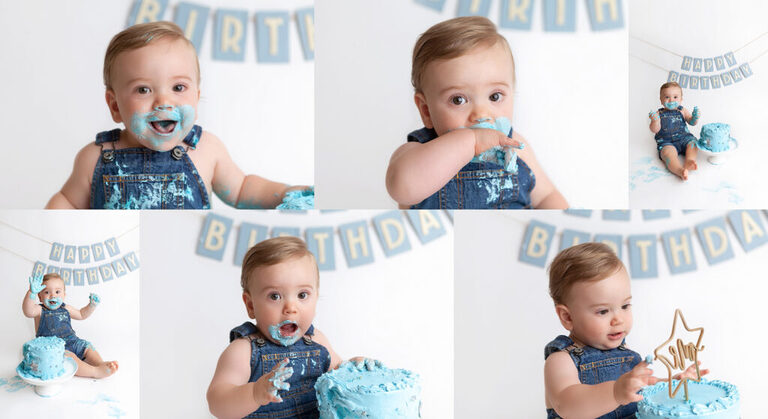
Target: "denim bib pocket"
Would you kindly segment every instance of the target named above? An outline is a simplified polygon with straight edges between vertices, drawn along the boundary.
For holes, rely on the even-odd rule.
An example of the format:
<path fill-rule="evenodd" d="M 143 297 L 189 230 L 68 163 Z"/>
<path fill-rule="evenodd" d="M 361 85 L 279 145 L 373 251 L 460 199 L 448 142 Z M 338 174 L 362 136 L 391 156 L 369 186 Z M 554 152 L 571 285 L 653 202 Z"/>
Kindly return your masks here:
<path fill-rule="evenodd" d="M 114 209 L 141 209 L 148 208 L 171 209 L 184 209 L 185 196 L 189 194 L 186 190 L 184 173 L 165 174 L 104 175 L 102 176 L 105 201 L 105 208 Z"/>

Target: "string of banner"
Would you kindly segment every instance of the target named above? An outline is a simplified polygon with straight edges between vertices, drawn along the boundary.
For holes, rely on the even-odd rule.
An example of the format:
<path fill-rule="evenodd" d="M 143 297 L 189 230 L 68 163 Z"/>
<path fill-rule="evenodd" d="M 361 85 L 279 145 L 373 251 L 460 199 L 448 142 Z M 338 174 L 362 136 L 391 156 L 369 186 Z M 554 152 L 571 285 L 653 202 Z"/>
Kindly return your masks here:
<path fill-rule="evenodd" d="M 213 42 L 212 59 L 222 61 L 245 61 L 246 41 L 248 37 L 249 10 L 222 8 L 214 12 Z M 291 21 L 291 13 L 287 11 L 265 11 L 255 13 L 256 49 L 256 60 L 261 63 L 284 63 L 290 61 L 289 34 L 288 26 Z M 183 29 L 186 36 L 200 53 L 204 35 L 209 19 L 211 8 L 205 5 L 187 2 L 179 2 L 175 7 L 173 22 Z M 136 0 L 131 10 L 128 20 L 128 27 L 137 24 L 162 20 L 168 7 L 169 0 Z M 305 60 L 314 60 L 314 7 L 294 10 L 297 29 Z"/>
<path fill-rule="evenodd" d="M 319 270 L 336 270 L 335 235 L 337 232 L 348 267 L 355 267 L 374 263 L 374 256 L 372 251 L 368 220 L 359 220 L 335 226 L 314 226 L 304 228 L 304 239 L 308 248 L 315 256 Z M 401 211 L 391 210 L 373 217 L 371 221 L 386 258 L 411 250 L 411 245 L 407 235 Z M 221 261 L 228 244 L 228 239 L 234 223 L 234 219 L 209 211 L 205 218 L 196 249 L 198 255 Z M 282 226 L 269 226 L 245 222 L 241 222 L 238 228 L 233 261 L 235 266 L 240 266 L 245 254 L 250 247 L 270 237 L 287 236 L 302 237 L 300 227 Z M 446 229 L 437 210 L 422 210 L 420 211 L 405 211 L 406 217 L 421 243 L 426 244 L 446 235 Z M 444 211 L 449 219 L 453 222 L 453 211 Z"/>
<path fill-rule="evenodd" d="M 552 32 L 576 32 L 576 0 L 543 0 L 543 26 L 545 31 Z M 624 28 L 623 13 L 623 0 L 585 0 L 592 30 L 598 31 Z M 526 30 L 531 30 L 534 5 L 532 0 L 501 0 L 498 26 L 505 29 Z M 457 16 L 479 16 L 488 17 L 490 12 L 491 0 L 458 0 Z M 418 4 L 442 12 L 445 6 L 446 0 L 413 0 Z"/>
<path fill-rule="evenodd" d="M 751 60 L 739 64 L 734 54 L 768 34 L 767 31 L 742 46 L 736 49 L 711 58 L 694 57 L 680 54 L 642 39 L 632 36 L 636 40 L 681 58 L 681 64 L 680 71 L 669 70 L 633 54 L 631 56 L 650 65 L 658 68 L 668 73 L 667 82 L 676 82 L 683 88 L 706 90 L 711 88 L 716 89 L 738 83 L 754 74 L 750 65 L 767 53 L 768 49 L 764 50 Z M 693 73 L 716 73 L 718 74 L 694 74 Z"/>
<path fill-rule="evenodd" d="M 86 282 L 90 285 L 95 285 L 101 282 L 107 282 L 123 276 L 140 268 L 138 255 L 134 251 L 122 252 L 116 240 L 139 228 L 139 225 L 135 226 L 120 234 L 95 243 L 80 245 L 68 244 L 50 241 L 27 232 L 4 221 L 0 220 L 0 224 L 49 245 L 50 249 L 47 261 L 31 259 L 3 246 L 0 249 L 8 252 L 33 264 L 31 275 L 36 276 L 52 273 L 58 273 L 66 285 L 83 286 Z"/>
<path fill-rule="evenodd" d="M 731 229 L 746 253 L 768 243 L 768 234 L 758 210 L 735 210 L 695 225 L 691 228 L 683 228 L 667 231 L 660 234 L 630 234 L 625 237 L 620 234 L 597 234 L 571 229 L 562 229 L 559 251 L 576 244 L 591 241 L 604 243 L 609 246 L 622 258 L 622 249 L 625 244 L 628 250 L 630 272 L 631 278 L 658 278 L 657 247 L 661 241 L 670 274 L 678 274 L 697 270 L 697 265 L 693 249 L 692 230 L 696 231 L 700 245 L 709 265 L 714 265 L 734 258 L 734 253 L 726 225 L 730 223 Z M 553 240 L 556 235 L 557 226 L 542 221 L 530 220 L 525 232 L 519 256 L 521 262 L 544 268 L 547 262 Z M 603 212 L 603 220 L 629 221 L 629 210 L 607 210 Z M 669 210 L 643 210 L 643 220 L 649 220 L 669 217 Z M 586 217 L 591 216 L 591 210 L 568 210 L 567 214 Z"/>

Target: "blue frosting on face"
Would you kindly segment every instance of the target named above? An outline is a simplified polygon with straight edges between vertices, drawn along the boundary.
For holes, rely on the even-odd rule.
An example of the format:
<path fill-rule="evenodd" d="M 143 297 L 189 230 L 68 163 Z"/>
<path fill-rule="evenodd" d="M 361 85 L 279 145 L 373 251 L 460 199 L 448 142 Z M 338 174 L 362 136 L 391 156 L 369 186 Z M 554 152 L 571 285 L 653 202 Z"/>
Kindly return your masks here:
<path fill-rule="evenodd" d="M 297 323 L 290 320 L 286 320 L 275 325 L 269 325 L 270 336 L 279 343 L 284 346 L 289 346 L 295 343 L 303 334 Z M 280 328 L 287 324 L 296 324 L 297 328 L 293 336 L 283 336 L 280 332 Z"/>
<path fill-rule="evenodd" d="M 179 107 L 172 106 L 158 107 L 151 111 L 146 113 L 133 113 L 129 126 L 130 131 L 141 141 L 149 144 L 142 144 L 153 149 L 161 149 L 169 142 L 177 143 L 184 139 L 194 125 L 195 117 L 195 110 L 193 106 L 189 105 L 183 105 Z M 171 121 L 176 122 L 173 130 L 168 133 L 162 133 L 155 130 L 152 126 L 153 122 L 159 123 L 161 121 Z"/>
<path fill-rule="evenodd" d="M 674 110 L 678 108 L 679 104 L 678 102 L 674 101 L 672 102 L 668 102 L 664 104 L 665 107 L 670 110 Z"/>
<path fill-rule="evenodd" d="M 420 418 L 420 386 L 418 374 L 404 369 L 389 369 L 378 363 L 369 369 L 370 365 L 362 364 L 358 366 L 350 361 L 340 364 L 338 369 L 327 372 L 318 379 L 315 385 L 321 419 L 362 418 Z"/>
<path fill-rule="evenodd" d="M 662 382 L 655 385 L 646 387 L 642 390 L 643 400 L 638 402 L 637 419 L 686 418 L 706 417 L 708 419 L 740 419 L 740 405 L 738 389 L 732 384 L 717 380 L 709 381 L 702 378 L 700 382 L 688 380 L 689 401 L 685 400 L 684 388 L 680 388 L 673 399 L 669 398 L 668 383 Z M 673 380 L 672 387 L 676 387 L 680 381 Z"/>
<path fill-rule="evenodd" d="M 51 297 L 53 298 L 45 299 L 43 302 L 46 307 L 51 310 L 55 310 L 59 308 L 63 302 L 64 301 L 60 298 L 56 297 Z"/>

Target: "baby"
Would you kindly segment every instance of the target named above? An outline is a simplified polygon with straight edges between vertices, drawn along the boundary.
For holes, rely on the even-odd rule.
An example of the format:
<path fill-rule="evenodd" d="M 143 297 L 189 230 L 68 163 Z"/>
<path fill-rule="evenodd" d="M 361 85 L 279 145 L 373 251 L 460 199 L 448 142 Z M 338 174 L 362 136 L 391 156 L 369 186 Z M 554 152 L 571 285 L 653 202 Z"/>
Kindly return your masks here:
<path fill-rule="evenodd" d="M 631 418 L 637 410 L 636 402 L 643 399 L 638 391 L 661 380 L 651 375 L 652 371 L 637 353 L 627 348 L 625 340 L 633 325 L 630 279 L 624 266 L 609 246 L 599 243 L 584 243 L 564 250 L 556 256 L 549 268 L 549 287 L 557 315 L 564 328 L 570 332 L 569 336 L 560 335 L 545 346 L 545 399 L 548 418 Z M 692 365 L 675 379 L 685 376 L 696 380 L 696 366 Z M 707 374 L 709 370 L 700 370 L 701 375 Z"/>
<path fill-rule="evenodd" d="M 659 158 L 664 161 L 668 170 L 683 180 L 687 180 L 689 172 L 697 169 L 696 159 L 697 151 L 695 136 L 688 132 L 686 122 L 692 126 L 697 124 L 700 114 L 698 107 L 694 107 L 693 112 L 690 112 L 681 105 L 682 99 L 682 89 L 677 82 L 667 82 L 660 87 L 660 100 L 663 107 L 649 113 L 649 117 L 651 120 L 649 128 L 655 135 Z M 685 162 L 682 166 L 678 158 L 680 154 L 684 155 Z"/>
<path fill-rule="evenodd" d="M 460 17 L 434 25 L 417 39 L 413 54 L 411 81 L 415 90 L 414 99 L 424 125 L 422 129 L 409 133 L 406 144 L 398 148 L 391 157 L 386 179 L 388 192 L 401 208 L 567 208 L 567 203 L 540 166 L 528 142 L 511 127 L 515 73 L 514 59 L 506 39 L 497 32 L 494 24 L 484 17 Z"/>
<path fill-rule="evenodd" d="M 76 375 L 81 377 L 102 378 L 107 377 L 115 373 L 119 367 L 117 361 L 104 361 L 91 343 L 83 339 L 77 337 L 71 326 L 71 318 L 83 320 L 89 317 L 96 308 L 100 300 L 96 294 L 90 293 L 88 305 L 80 309 L 74 308 L 65 304 L 66 291 L 64 282 L 58 274 L 50 273 L 43 276 L 29 277 L 30 289 L 25 293 L 22 309 L 25 316 L 35 320 L 36 337 L 57 336 L 65 341 L 65 355 L 73 359 L 77 364 Z M 35 296 L 39 299 L 41 304 L 35 304 Z"/>
<path fill-rule="evenodd" d="M 256 324 L 246 322 L 230 331 L 230 344 L 221 355 L 207 393 L 209 408 L 212 414 L 220 418 L 239 418 L 253 414 L 252 417 L 317 418 L 319 414 L 314 385 L 319 376 L 341 364 L 341 359 L 333 350 L 326 336 L 313 326 L 319 287 L 319 273 L 315 259 L 302 240 L 294 237 L 277 237 L 260 242 L 250 249 L 244 257 L 241 276 L 242 296 L 249 317 L 256 320 Z M 380 362 L 357 356 L 351 360 L 360 368 L 372 368 Z"/>
<path fill-rule="evenodd" d="M 47 203 L 47 208 L 162 209 L 209 209 L 211 189 L 227 204 L 240 208 L 273 208 L 280 204 L 287 191 L 306 187 L 291 187 L 253 175 L 245 175 L 232 160 L 221 140 L 195 124 L 200 93 L 200 73 L 198 59 L 193 45 L 178 26 L 169 22 L 154 22 L 132 26 L 117 34 L 111 41 L 106 52 L 103 72 L 107 104 L 114 122 L 123 124 L 125 128 L 99 133 L 95 142 L 87 145 L 76 155 L 73 172 L 60 190 Z"/>

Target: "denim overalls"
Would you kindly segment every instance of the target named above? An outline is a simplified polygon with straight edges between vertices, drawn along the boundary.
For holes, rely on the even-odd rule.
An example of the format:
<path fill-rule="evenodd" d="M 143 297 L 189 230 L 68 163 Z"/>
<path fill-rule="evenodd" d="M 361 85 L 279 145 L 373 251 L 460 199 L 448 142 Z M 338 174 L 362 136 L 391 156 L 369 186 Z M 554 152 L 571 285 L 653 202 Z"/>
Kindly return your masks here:
<path fill-rule="evenodd" d="M 657 143 L 659 158 L 661 158 L 661 151 L 664 146 L 670 145 L 674 146 L 678 154 L 685 154 L 687 145 L 692 141 L 696 141 L 695 136 L 688 132 L 686 122 L 681 111 L 684 107 L 680 106 L 675 110 L 670 110 L 663 108 L 659 108 L 658 113 L 659 113 L 661 128 L 659 132 L 654 136 Z"/>
<path fill-rule="evenodd" d="M 55 310 L 50 310 L 41 304 L 42 310 L 36 334 L 36 337 L 42 337 L 55 336 L 65 340 L 65 349 L 75 354 L 79 359 L 84 360 L 86 349 L 94 349 L 90 342 L 83 339 L 78 338 L 71 326 L 71 320 L 70 315 L 63 302 L 60 307 Z"/>
<path fill-rule="evenodd" d="M 640 355 L 625 347 L 624 341 L 618 348 L 609 350 L 601 350 L 588 346 L 580 348 L 575 346 L 573 340 L 566 336 L 561 335 L 545 346 L 545 360 L 552 353 L 563 350 L 567 351 L 571 357 L 577 369 L 581 383 L 592 385 L 608 381 L 616 380 L 623 374 L 634 368 L 641 360 Z M 596 419 L 625 419 L 634 418 L 637 410 L 637 403 L 633 402 L 627 405 L 623 405 L 611 412 Z M 547 409 L 547 419 L 553 419 L 561 417 L 552 409 Z"/>
<path fill-rule="evenodd" d="M 96 144 L 102 147 L 101 155 L 95 167 L 92 182 L 90 208 L 95 209 L 210 209 L 210 203 L 207 190 L 184 146 L 180 145 L 164 153 L 141 147 L 114 150 L 114 144 L 110 148 L 104 143 L 113 143 L 119 141 L 121 129 L 97 133 Z M 188 147 L 195 148 L 202 134 L 202 128 L 195 125 L 183 141 Z"/>
<path fill-rule="evenodd" d="M 418 204 L 411 206 L 411 209 L 508 209 L 532 208 L 530 194 L 535 185 L 535 178 L 531 170 L 523 160 L 518 158 L 518 169 L 517 173 L 508 172 L 503 170 L 502 166 L 489 162 L 477 163 L 472 161 L 466 165 L 441 189 Z M 424 144 L 438 137 L 434 129 L 423 128 L 412 132 L 408 136 L 408 142 L 418 142 Z M 511 128 L 508 137 L 512 136 Z"/>
<path fill-rule="evenodd" d="M 290 389 L 286 391 L 280 390 L 279 394 L 283 401 L 262 406 L 256 411 L 247 416 L 247 418 L 293 418 L 306 419 L 319 417 L 318 407 L 314 385 L 318 378 L 330 368 L 330 354 L 325 347 L 313 341 L 311 337 L 314 333 L 314 329 L 311 325 L 304 336 L 295 343 L 287 347 L 273 343 L 262 336 L 254 324 L 250 322 L 246 322 L 230 331 L 230 342 L 238 338 L 246 338 L 250 340 L 252 350 L 250 363 L 251 367 L 251 374 L 249 382 L 255 382 L 263 375 L 268 374 L 281 361 L 286 358 L 290 359 L 289 366 L 293 368 L 293 374 L 287 381 L 290 385 Z"/>

